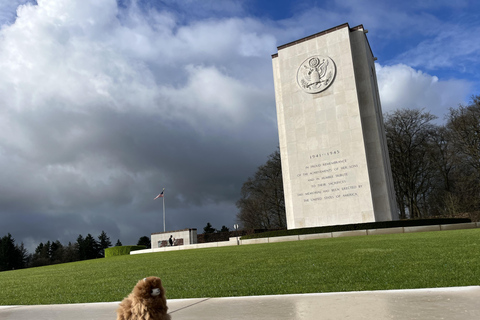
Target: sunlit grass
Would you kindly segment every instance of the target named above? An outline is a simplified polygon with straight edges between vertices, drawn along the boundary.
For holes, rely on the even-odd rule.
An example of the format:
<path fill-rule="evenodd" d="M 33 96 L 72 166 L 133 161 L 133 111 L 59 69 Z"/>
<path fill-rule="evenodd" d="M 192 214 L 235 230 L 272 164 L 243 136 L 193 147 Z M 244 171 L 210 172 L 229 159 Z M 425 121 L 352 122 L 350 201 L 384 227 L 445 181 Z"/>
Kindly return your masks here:
<path fill-rule="evenodd" d="M 0 305 L 69 303 L 119 301 L 128 294 L 139 279 L 153 274 L 163 279 L 168 299 L 185 298 L 326 292 L 419 288 L 480 285 L 480 229 L 325 239 L 166 252 L 115 257 L 0 273 Z"/>

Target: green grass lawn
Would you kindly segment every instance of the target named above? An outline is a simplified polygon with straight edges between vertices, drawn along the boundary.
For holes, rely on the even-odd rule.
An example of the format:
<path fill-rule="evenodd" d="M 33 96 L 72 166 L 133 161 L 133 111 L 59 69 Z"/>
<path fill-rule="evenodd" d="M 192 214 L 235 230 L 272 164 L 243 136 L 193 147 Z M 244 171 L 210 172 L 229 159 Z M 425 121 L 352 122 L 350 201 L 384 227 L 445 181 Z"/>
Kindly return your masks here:
<path fill-rule="evenodd" d="M 161 277 L 167 292 L 167 299 L 209 297 L 349 291 L 440 287 L 480 285 L 480 229 L 323 239 L 315 240 L 176 251 L 116 257 L 12 271 L 0 272 L 0 305 L 14 305 L 119 301 L 128 294 L 139 279 L 153 275 Z"/>

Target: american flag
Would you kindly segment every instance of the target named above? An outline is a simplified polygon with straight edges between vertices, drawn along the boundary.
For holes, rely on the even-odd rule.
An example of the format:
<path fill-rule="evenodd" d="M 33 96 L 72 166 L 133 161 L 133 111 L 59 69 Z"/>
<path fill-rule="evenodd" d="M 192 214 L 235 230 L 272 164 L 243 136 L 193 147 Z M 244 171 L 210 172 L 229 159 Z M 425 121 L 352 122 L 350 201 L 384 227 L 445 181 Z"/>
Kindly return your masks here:
<path fill-rule="evenodd" d="M 160 194 L 156 197 L 153 199 L 155 200 L 159 198 L 160 198 L 164 197 L 164 193 L 165 187 Z"/>

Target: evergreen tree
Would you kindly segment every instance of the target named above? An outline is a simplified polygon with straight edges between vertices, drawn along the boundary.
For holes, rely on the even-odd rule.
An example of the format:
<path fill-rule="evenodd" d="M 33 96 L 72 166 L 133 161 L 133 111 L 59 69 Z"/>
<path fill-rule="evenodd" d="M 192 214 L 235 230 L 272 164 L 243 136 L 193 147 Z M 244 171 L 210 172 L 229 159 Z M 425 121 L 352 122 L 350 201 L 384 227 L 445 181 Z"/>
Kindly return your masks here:
<path fill-rule="evenodd" d="M 105 232 L 105 231 L 102 230 L 101 234 L 98 236 L 99 242 L 98 241 L 99 251 L 101 256 L 104 257 L 104 250 L 109 247 L 112 246 L 110 239 Z"/>
<path fill-rule="evenodd" d="M 208 221 L 207 224 L 204 228 L 204 233 L 214 233 L 216 231 Z"/>
<path fill-rule="evenodd" d="M 118 238 L 117 241 L 115 245 L 116 246 L 122 246 L 122 244 L 120 240 Z"/>
<path fill-rule="evenodd" d="M 47 264 L 50 264 L 51 257 L 52 255 L 51 247 L 51 243 L 50 241 L 46 241 L 48 242 L 44 244 L 42 255 L 46 258 L 48 262 Z"/>
<path fill-rule="evenodd" d="M 0 239 L 0 271 L 20 269 L 25 267 L 24 262 L 24 257 L 21 248 L 15 245 L 15 240 L 9 232 L 8 234 Z"/>
<path fill-rule="evenodd" d="M 224 225 L 223 225 L 220 231 L 218 232 L 229 232 L 230 231 L 229 228 Z"/>
<path fill-rule="evenodd" d="M 85 237 L 84 241 L 85 259 L 94 259 L 100 257 L 99 248 L 99 244 L 91 234 L 89 234 Z"/>
<path fill-rule="evenodd" d="M 66 247 L 64 247 L 63 263 L 70 262 L 78 261 L 79 260 L 78 253 L 78 243 L 72 244 L 70 241 Z"/>
<path fill-rule="evenodd" d="M 140 237 L 137 243 L 137 245 L 143 245 L 147 247 L 147 248 L 151 248 L 151 243 L 150 238 L 146 236 L 141 236 L 143 237 Z"/>
<path fill-rule="evenodd" d="M 27 268 L 29 264 L 31 259 L 31 255 L 27 253 L 29 252 L 27 250 L 24 246 L 24 243 L 22 242 L 20 246 L 16 245 L 17 250 L 19 253 L 21 261 L 22 268 Z"/>
<path fill-rule="evenodd" d="M 56 264 L 65 262 L 64 261 L 64 247 L 60 242 L 59 240 L 55 240 L 57 241 L 51 243 L 50 248 L 50 260 L 51 264 Z"/>
<path fill-rule="evenodd" d="M 45 266 L 50 264 L 50 257 L 49 253 L 50 249 L 50 242 L 48 241 L 45 245 L 42 241 L 36 248 L 32 258 L 31 265 L 32 267 Z"/>
<path fill-rule="evenodd" d="M 85 240 L 84 239 L 82 235 L 79 235 L 77 238 L 76 244 L 77 256 L 80 261 L 87 259 L 86 256 Z"/>

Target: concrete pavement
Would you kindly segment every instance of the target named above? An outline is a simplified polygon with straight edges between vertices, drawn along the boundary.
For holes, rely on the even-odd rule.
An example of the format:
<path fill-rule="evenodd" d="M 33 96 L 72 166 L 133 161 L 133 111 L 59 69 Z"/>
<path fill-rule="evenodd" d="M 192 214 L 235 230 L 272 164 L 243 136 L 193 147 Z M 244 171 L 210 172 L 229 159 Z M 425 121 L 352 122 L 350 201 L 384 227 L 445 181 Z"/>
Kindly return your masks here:
<path fill-rule="evenodd" d="M 235 320 L 252 319 L 277 320 L 324 319 L 332 320 L 339 319 L 359 320 L 364 319 L 428 320 L 432 319 L 467 320 L 480 319 L 480 286 L 464 287 L 405 290 L 304 294 L 222 298 L 174 299 L 167 301 L 172 319 L 207 319 L 211 320 L 220 319 L 231 319 Z M 80 320 L 115 319 L 118 302 L 109 303 L 99 303 L 60 305 L 0 306 L 0 320 L 7 320 L 14 319 L 19 320 L 54 320 L 59 319 Z"/>

